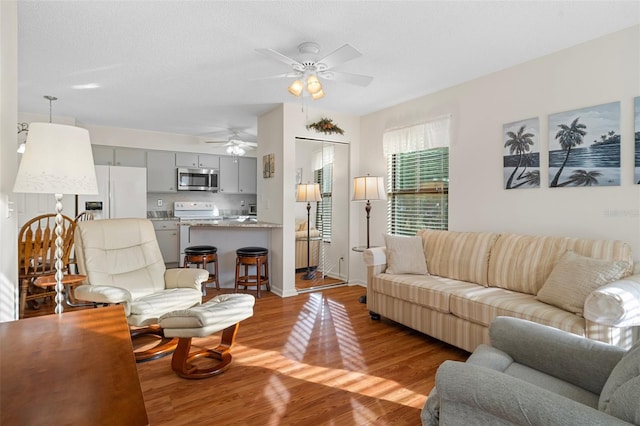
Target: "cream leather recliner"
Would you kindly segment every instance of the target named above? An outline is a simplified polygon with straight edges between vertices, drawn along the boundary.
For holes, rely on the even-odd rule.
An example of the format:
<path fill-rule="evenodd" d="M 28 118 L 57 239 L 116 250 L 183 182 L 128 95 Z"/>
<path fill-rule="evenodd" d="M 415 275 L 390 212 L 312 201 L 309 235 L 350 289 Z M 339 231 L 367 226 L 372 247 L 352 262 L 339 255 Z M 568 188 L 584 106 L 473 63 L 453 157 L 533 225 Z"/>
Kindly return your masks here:
<path fill-rule="evenodd" d="M 75 248 L 79 273 L 87 276 L 87 282 L 77 287 L 74 294 L 77 299 L 92 302 L 96 304 L 123 304 L 129 326 L 137 327 L 132 330 L 132 338 L 142 334 L 154 334 L 160 336 L 160 343 L 151 349 L 136 352 L 136 361 L 152 359 L 166 354 L 174 349 L 178 341 L 170 342 L 164 338 L 162 331 L 158 325 L 159 317 L 174 310 L 187 309 L 201 303 L 201 283 L 208 278 L 208 272 L 201 269 L 178 268 L 166 269 L 151 220 L 128 218 L 126 219 L 110 219 L 78 222 L 75 232 Z"/>

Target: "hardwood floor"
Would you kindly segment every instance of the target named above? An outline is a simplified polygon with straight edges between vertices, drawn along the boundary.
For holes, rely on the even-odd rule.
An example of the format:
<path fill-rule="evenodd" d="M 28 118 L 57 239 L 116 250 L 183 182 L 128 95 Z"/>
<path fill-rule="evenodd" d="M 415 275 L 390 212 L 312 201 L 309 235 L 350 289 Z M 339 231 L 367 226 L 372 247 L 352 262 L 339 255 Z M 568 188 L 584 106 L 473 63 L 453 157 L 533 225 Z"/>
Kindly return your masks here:
<path fill-rule="evenodd" d="M 306 274 L 306 270 L 305 272 L 297 272 L 295 276 L 295 286 L 296 290 L 301 291 L 312 289 L 319 287 L 329 286 L 344 283 L 346 284 L 344 280 L 339 279 L 328 276 L 328 275 L 323 277 L 320 271 L 316 271 L 312 279 L 308 280 L 301 279 Z"/>
<path fill-rule="evenodd" d="M 233 352 L 234 362 L 226 372 L 213 378 L 195 381 L 178 378 L 170 368 L 170 357 L 139 364 L 138 368 L 149 419 L 152 425 L 191 425 L 213 423 L 224 425 L 411 425 L 420 424 L 419 413 L 433 385 L 435 370 L 446 359 L 465 360 L 468 353 L 386 320 L 372 321 L 365 306 L 357 301 L 363 290 L 361 286 L 333 288 L 283 299 L 266 291 L 256 303 L 253 317 L 241 322 Z M 219 335 L 194 341 L 194 345 L 214 346 L 219 340 Z"/>
<path fill-rule="evenodd" d="M 218 376 L 201 380 L 187 380 L 178 377 L 170 368 L 171 356 L 137 365 L 150 425 L 199 425 L 203 424 L 234 425 L 418 425 L 420 411 L 433 384 L 436 369 L 445 359 L 466 360 L 468 353 L 388 320 L 372 321 L 365 306 L 357 301 L 366 290 L 358 285 L 331 288 L 284 299 L 265 291 L 261 299 L 256 299 L 254 316 L 240 323 L 230 369 Z M 220 341 L 219 334 L 194 341 L 194 350 L 199 346 L 214 347 Z M 207 299 L 230 290 L 209 289 Z M 36 313 L 45 313 L 52 304 L 47 304 Z"/>

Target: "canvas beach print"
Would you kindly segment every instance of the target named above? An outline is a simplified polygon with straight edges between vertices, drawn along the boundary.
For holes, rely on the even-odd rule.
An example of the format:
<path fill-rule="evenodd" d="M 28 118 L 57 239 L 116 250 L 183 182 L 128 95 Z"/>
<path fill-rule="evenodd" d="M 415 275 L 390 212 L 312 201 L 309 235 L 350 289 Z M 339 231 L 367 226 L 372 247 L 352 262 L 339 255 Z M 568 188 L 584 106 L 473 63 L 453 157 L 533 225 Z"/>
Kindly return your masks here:
<path fill-rule="evenodd" d="M 539 120 L 537 117 L 503 125 L 503 163 L 504 185 L 504 189 L 529 188 L 538 188 L 540 185 L 540 163 L 539 140 Z"/>
<path fill-rule="evenodd" d="M 640 96 L 635 98 L 634 102 L 635 106 L 635 161 L 635 182 L 640 185 Z"/>
<path fill-rule="evenodd" d="M 613 186 L 620 185 L 620 102 L 616 102 L 549 115 L 549 187 L 602 186 Z"/>

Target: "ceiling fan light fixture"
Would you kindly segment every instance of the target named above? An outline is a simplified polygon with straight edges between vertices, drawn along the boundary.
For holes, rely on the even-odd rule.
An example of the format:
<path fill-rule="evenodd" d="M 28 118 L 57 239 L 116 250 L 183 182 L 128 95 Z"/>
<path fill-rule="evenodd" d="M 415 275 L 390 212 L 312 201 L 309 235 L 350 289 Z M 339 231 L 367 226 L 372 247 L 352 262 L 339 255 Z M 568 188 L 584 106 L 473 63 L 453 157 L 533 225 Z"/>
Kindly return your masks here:
<path fill-rule="evenodd" d="M 235 145 L 231 145 L 226 148 L 226 152 L 231 155 L 238 156 L 242 156 L 246 154 L 245 150 L 239 146 Z"/>
<path fill-rule="evenodd" d="M 320 82 L 315 74 L 313 74 L 308 77 L 307 82 L 307 88 L 308 92 L 312 94 L 312 95 L 322 90 L 322 86 Z"/>
<path fill-rule="evenodd" d="M 288 91 L 295 96 L 299 97 L 301 94 L 304 87 L 304 83 L 300 80 L 294 80 L 288 88 Z"/>
<path fill-rule="evenodd" d="M 311 96 L 313 100 L 317 100 L 322 98 L 326 95 L 325 94 L 321 87 L 321 89 L 315 93 L 312 93 Z"/>

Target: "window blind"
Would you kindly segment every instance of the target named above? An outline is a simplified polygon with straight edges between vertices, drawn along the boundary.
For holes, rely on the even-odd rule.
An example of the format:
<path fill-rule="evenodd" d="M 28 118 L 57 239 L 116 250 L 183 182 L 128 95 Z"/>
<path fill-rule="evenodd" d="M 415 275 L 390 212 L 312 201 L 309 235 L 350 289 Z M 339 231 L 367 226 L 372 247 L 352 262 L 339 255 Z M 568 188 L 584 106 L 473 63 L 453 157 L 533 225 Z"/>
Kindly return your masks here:
<path fill-rule="evenodd" d="M 326 164 L 320 169 L 314 170 L 314 182 L 319 184 L 322 201 L 317 204 L 316 215 L 316 227 L 320 232 L 324 242 L 330 242 L 332 231 L 331 227 L 332 221 L 332 174 L 333 164 Z"/>
<path fill-rule="evenodd" d="M 448 171 L 449 157 L 449 147 L 443 147 L 417 151 L 392 154 L 387 157 L 388 165 L 387 183 L 389 190 L 387 218 L 387 229 L 389 233 L 399 235 L 414 235 L 419 230 L 425 228 L 443 230 L 448 229 L 448 189 L 449 175 Z"/>

